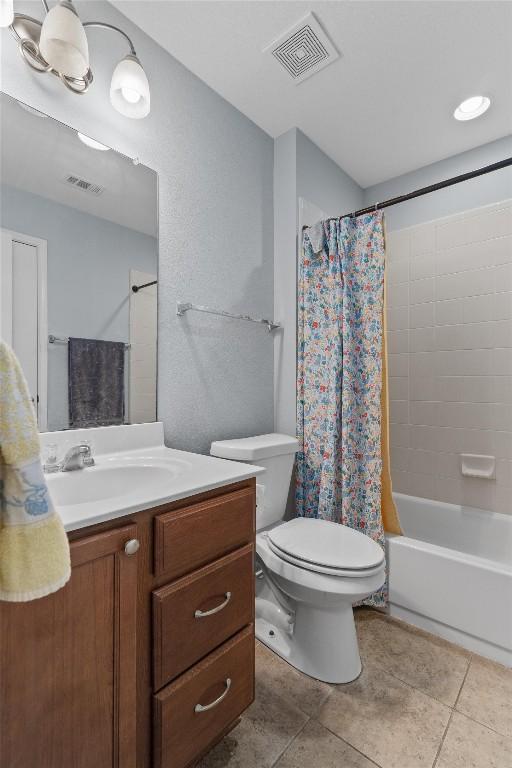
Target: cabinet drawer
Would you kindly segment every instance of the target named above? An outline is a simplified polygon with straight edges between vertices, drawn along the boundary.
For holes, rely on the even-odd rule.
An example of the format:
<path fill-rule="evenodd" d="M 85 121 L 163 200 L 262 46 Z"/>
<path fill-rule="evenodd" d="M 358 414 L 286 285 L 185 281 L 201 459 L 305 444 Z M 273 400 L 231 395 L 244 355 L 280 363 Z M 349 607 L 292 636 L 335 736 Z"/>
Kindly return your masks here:
<path fill-rule="evenodd" d="M 254 621 L 254 596 L 253 545 L 248 545 L 203 568 L 153 592 L 154 668 L 154 686 L 156 691 L 187 669 L 245 626 Z"/>
<path fill-rule="evenodd" d="M 171 684 L 154 696 L 154 768 L 185 768 L 202 752 L 247 708 L 254 698 L 254 626 L 245 629 Z"/>
<path fill-rule="evenodd" d="M 155 572 L 157 576 L 167 575 L 171 578 L 179 577 L 245 544 L 253 542 L 255 534 L 255 491 L 253 487 L 220 496 L 198 504 L 159 515 L 155 519 Z"/>

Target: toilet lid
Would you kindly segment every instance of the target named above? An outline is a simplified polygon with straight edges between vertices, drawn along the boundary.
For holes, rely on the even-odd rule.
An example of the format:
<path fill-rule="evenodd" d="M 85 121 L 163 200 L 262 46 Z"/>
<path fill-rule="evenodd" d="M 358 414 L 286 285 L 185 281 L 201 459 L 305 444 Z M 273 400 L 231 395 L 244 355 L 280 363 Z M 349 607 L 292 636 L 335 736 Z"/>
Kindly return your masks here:
<path fill-rule="evenodd" d="M 268 531 L 268 538 L 274 549 L 280 551 L 297 561 L 302 561 L 311 565 L 346 571 L 366 570 L 381 565 L 384 560 L 384 553 L 381 547 L 369 537 L 344 525 L 322 520 L 309 518 L 296 518 Z"/>

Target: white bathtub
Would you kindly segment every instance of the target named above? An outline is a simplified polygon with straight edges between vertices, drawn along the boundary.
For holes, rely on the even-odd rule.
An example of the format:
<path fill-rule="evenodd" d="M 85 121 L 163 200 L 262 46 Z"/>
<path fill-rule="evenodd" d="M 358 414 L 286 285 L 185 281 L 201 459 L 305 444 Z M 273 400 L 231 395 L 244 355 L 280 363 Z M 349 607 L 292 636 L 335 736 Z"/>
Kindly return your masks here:
<path fill-rule="evenodd" d="M 512 667 L 512 516 L 418 498 L 396 493 L 395 498 L 405 536 L 387 536 L 387 553 L 389 569 L 390 614 L 490 658 Z"/>

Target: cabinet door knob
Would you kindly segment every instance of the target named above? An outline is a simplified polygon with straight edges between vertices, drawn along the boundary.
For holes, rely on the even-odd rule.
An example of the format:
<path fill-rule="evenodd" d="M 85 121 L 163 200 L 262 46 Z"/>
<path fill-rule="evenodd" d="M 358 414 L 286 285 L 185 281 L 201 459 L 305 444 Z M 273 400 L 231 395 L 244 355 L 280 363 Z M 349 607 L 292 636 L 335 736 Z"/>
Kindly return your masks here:
<path fill-rule="evenodd" d="M 126 555 L 130 556 L 135 554 L 139 550 L 140 544 L 139 540 L 135 539 L 130 539 L 125 543 L 124 550 Z"/>

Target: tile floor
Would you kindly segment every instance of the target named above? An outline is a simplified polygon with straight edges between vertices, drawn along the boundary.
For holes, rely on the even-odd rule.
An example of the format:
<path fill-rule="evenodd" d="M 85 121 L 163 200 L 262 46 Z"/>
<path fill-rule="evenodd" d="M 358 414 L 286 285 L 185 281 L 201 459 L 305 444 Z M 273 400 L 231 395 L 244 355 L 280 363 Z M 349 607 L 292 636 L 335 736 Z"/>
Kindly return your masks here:
<path fill-rule="evenodd" d="M 512 768 L 512 671 L 474 655 L 431 635 L 369 609 L 357 609 L 356 620 L 364 669 L 359 679 L 351 684 L 334 686 L 318 682 L 296 671 L 258 642 L 256 653 L 256 700 L 243 717 L 241 722 L 200 764 L 199 768 L 381 768 Z"/>

